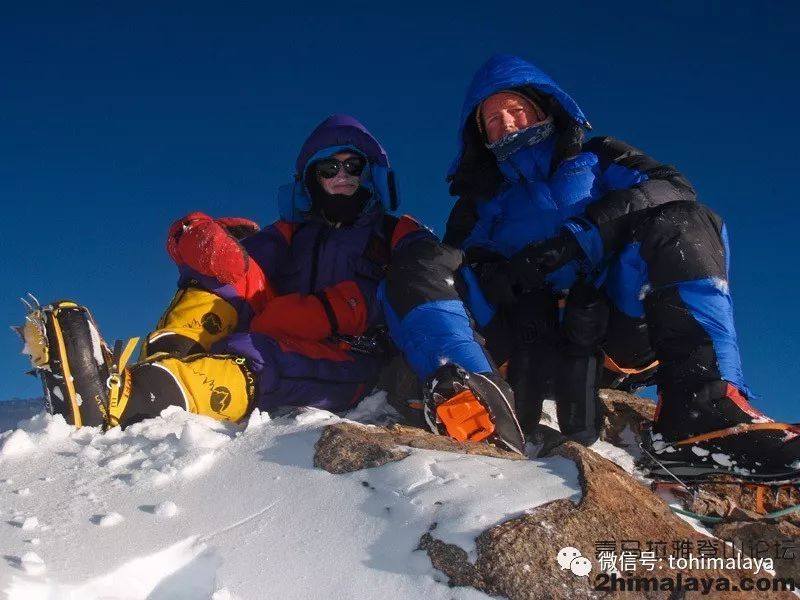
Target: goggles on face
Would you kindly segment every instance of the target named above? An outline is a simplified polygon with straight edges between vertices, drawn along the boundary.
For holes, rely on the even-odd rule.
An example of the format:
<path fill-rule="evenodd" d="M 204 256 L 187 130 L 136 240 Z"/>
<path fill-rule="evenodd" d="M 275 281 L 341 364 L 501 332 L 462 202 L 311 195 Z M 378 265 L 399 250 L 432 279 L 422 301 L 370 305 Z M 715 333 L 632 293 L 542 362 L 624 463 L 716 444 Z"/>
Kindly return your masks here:
<path fill-rule="evenodd" d="M 334 158 L 328 158 L 318 161 L 315 166 L 316 172 L 319 176 L 325 179 L 330 179 L 335 177 L 342 169 L 348 174 L 356 177 L 361 175 L 366 165 L 366 160 L 360 156 L 353 156 L 341 161 Z"/>

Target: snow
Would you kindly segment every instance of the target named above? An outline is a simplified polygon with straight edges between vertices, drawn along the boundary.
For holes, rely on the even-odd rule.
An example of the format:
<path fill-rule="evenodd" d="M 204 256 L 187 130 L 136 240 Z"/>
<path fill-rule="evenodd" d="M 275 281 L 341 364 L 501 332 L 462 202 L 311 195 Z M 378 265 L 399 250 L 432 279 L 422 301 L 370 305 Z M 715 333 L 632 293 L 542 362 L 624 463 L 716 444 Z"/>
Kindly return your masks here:
<path fill-rule="evenodd" d="M 730 294 L 729 282 L 725 279 L 718 277 L 712 277 L 711 279 L 712 285 L 722 293 L 726 295 Z"/>
<path fill-rule="evenodd" d="M 102 366 L 106 364 L 105 358 L 103 352 L 103 345 L 101 338 L 93 321 L 89 318 L 88 323 L 92 346 L 93 357 L 97 365 Z"/>
<path fill-rule="evenodd" d="M 638 458 L 640 453 L 637 446 L 626 448 L 617 447 L 603 440 L 597 440 L 591 445 L 587 447 L 596 452 L 624 469 L 629 474 L 634 475 L 637 471 L 635 463 Z"/>
<path fill-rule="evenodd" d="M 125 520 L 123 516 L 115 512 L 110 512 L 112 513 L 101 515 L 96 515 L 92 517 L 91 521 L 96 524 L 102 527 L 113 527 L 121 523 Z"/>
<path fill-rule="evenodd" d="M 25 572 L 31 575 L 36 575 L 44 573 L 45 569 L 45 565 L 44 562 L 39 555 L 32 551 L 28 551 L 19 560 L 20 565 Z"/>
<path fill-rule="evenodd" d="M 488 528 L 558 498 L 580 499 L 576 465 L 565 458 L 516 461 L 414 449 L 401 461 L 344 475 L 334 475 L 313 466 L 314 446 L 325 426 L 343 420 L 327 411 L 304 409 L 276 419 L 255 410 L 246 423 L 236 426 L 172 408 L 157 418 L 103 434 L 96 428 L 73 429 L 61 418 L 39 413 L 0 435 L 0 597 L 12 600 L 65 599 L 189 599 L 240 600 L 268 598 L 415 598 L 468 600 L 489 597 L 471 588 L 449 588 L 423 551 L 416 549 L 423 533 L 458 545 L 475 558 L 475 537 Z M 347 416 L 380 424 L 393 416 L 383 396 L 376 394 Z"/>
<path fill-rule="evenodd" d="M 35 448 L 33 443 L 24 430 L 17 430 L 12 432 L 0 449 L 0 457 L 9 457 L 22 455 Z"/>
<path fill-rule="evenodd" d="M 354 421 L 373 424 L 386 424 L 400 421 L 400 414 L 387 402 L 387 392 L 383 391 L 377 391 L 377 392 L 361 401 L 359 404 L 347 413 L 347 418 Z"/>
<path fill-rule="evenodd" d="M 599 439 L 587 447 L 621 467 L 629 474 L 638 476 L 636 461 L 641 457 L 636 434 L 627 426 L 620 434 L 620 441 L 626 447 L 619 447 Z M 542 422 L 558 430 L 556 403 L 552 400 L 545 400 L 543 404 Z M 531 456 L 537 455 L 540 447 L 534 446 L 529 442 L 526 446 L 526 455 Z"/>
<path fill-rule="evenodd" d="M 170 501 L 165 501 L 158 504 L 153 507 L 153 514 L 165 518 L 170 518 L 175 516 L 178 512 L 178 507 L 174 502 Z"/>
<path fill-rule="evenodd" d="M 718 464 L 724 467 L 730 467 L 734 464 L 729 455 L 722 453 L 712 453 L 711 456 L 712 460 Z"/>

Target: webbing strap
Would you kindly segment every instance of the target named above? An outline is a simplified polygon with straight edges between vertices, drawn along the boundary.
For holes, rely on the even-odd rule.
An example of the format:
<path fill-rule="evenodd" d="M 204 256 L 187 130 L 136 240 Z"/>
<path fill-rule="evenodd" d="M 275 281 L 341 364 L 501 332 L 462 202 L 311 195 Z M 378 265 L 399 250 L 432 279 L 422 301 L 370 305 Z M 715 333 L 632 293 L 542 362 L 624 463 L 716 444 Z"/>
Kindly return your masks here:
<path fill-rule="evenodd" d="M 799 429 L 791 424 L 776 422 L 769 422 L 765 423 L 743 423 L 732 427 L 698 435 L 676 442 L 674 446 L 681 446 L 710 440 L 752 431 L 771 430 L 777 430 L 791 432 L 797 434 Z"/>
<path fill-rule="evenodd" d="M 604 366 L 609 370 L 625 375 L 636 375 L 645 372 L 658 366 L 660 364 L 657 360 L 646 366 L 639 368 L 627 368 L 619 366 L 608 354 L 604 354 Z"/>
<path fill-rule="evenodd" d="M 123 348 L 121 340 L 116 340 L 114 348 L 114 355 L 109 376 L 106 383 L 109 390 L 109 398 L 108 407 L 106 413 L 106 418 L 108 425 L 113 426 L 112 419 L 112 414 L 116 414 L 118 405 L 122 380 L 121 375 L 132 355 L 135 348 L 139 341 L 140 337 L 135 337 L 128 340 Z"/>
<path fill-rule="evenodd" d="M 322 290 L 313 294 L 321 303 L 331 328 L 331 335 L 335 335 L 338 333 L 339 325 L 336 314 L 327 296 Z"/>

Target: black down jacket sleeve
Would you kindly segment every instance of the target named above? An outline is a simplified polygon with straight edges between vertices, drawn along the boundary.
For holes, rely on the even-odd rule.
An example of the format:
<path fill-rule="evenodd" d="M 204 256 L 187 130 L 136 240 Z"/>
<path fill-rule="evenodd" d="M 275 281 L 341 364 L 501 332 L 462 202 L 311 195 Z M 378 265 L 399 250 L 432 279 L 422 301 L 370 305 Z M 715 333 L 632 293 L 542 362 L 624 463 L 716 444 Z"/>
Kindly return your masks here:
<path fill-rule="evenodd" d="M 645 210 L 666 203 L 680 201 L 696 201 L 696 193 L 689 181 L 675 168 L 658 162 L 632 146 L 610 137 L 598 137 L 590 140 L 583 146 L 583 151 L 595 154 L 599 160 L 601 197 L 586 208 L 586 216 L 598 228 L 605 255 L 617 251 L 630 239 L 630 231 Z"/>

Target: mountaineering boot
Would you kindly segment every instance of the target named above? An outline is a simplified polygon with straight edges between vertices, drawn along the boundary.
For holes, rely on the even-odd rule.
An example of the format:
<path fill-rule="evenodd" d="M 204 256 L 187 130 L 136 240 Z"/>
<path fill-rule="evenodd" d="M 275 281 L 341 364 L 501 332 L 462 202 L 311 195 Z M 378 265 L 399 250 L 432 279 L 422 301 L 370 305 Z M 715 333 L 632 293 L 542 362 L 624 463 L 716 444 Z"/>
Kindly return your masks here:
<path fill-rule="evenodd" d="M 30 356 L 33 369 L 30 373 L 38 376 L 42 383 L 47 410 L 52 414 L 61 414 L 68 423 L 77 427 L 102 425 L 104 421 L 103 407 L 107 398 L 107 386 L 112 358 L 111 352 L 100 336 L 96 325 L 88 309 L 69 300 L 61 300 L 45 306 L 30 306 L 31 310 L 26 314 L 24 325 L 15 329 L 22 337 L 24 344 L 23 353 Z"/>
<path fill-rule="evenodd" d="M 144 359 L 164 351 L 174 356 L 186 356 L 199 353 L 208 352 L 212 344 L 233 332 L 236 328 L 238 321 L 237 311 L 229 302 L 213 293 L 190 284 L 178 289 L 170 304 L 157 324 L 157 329 L 148 335 L 143 345 L 140 358 Z"/>
<path fill-rule="evenodd" d="M 164 408 L 175 405 L 194 413 L 207 415 L 220 420 L 237 421 L 248 414 L 256 395 L 255 377 L 248 367 L 245 359 L 230 355 L 198 354 L 183 358 L 160 353 L 129 367 L 124 367 L 135 346 L 135 339 L 128 343 L 124 351 L 111 352 L 100 336 L 95 322 L 87 309 L 71 301 L 59 301 L 46 306 L 32 307 L 23 326 L 16 329 L 24 340 L 23 352 L 31 357 L 33 372 L 41 378 L 49 413 L 63 415 L 67 422 L 77 427 L 83 426 L 124 427 L 147 418 L 158 416 Z"/>
<path fill-rule="evenodd" d="M 652 450 L 659 460 L 733 472 L 742 475 L 765 475 L 787 473 L 800 469 L 800 428 L 794 425 L 775 422 L 753 407 L 738 388 L 723 379 L 702 385 L 694 393 L 678 387 L 661 389 L 653 427 Z"/>
<path fill-rule="evenodd" d="M 424 388 L 423 395 L 425 420 L 432 431 L 460 441 L 486 442 L 524 454 L 524 437 L 515 415 L 513 393 L 509 385 L 496 373 L 471 373 L 453 364 L 445 364 L 432 375 Z"/>
<path fill-rule="evenodd" d="M 145 419 L 157 416 L 168 406 L 177 406 L 189 412 L 209 416 L 218 420 L 238 421 L 248 415 L 256 395 L 255 377 L 248 367 L 245 359 L 229 355 L 198 354 L 183 358 L 160 354 L 127 368 L 122 372 L 120 393 L 117 400 L 111 399 L 108 406 L 107 425 L 125 427 Z"/>

